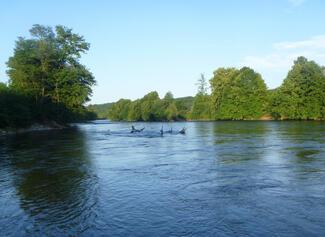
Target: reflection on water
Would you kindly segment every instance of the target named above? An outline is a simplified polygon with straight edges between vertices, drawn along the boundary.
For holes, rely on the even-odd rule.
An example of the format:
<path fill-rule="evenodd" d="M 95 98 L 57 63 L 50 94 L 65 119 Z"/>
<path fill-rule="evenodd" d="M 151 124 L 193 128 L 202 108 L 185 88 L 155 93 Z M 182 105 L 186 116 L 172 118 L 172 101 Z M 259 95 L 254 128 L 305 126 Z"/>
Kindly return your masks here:
<path fill-rule="evenodd" d="M 20 235 L 40 233 L 44 231 L 44 226 L 47 226 L 46 233 L 56 232 L 61 233 L 60 229 L 66 229 L 64 233 L 68 234 L 68 230 L 72 228 L 76 231 L 81 231 L 84 227 L 80 225 L 80 221 L 87 218 L 89 222 L 93 218 L 92 207 L 96 202 L 96 176 L 93 170 L 90 158 L 86 147 L 84 134 L 80 132 L 67 130 L 63 133 L 61 132 L 39 133 L 30 133 L 6 138 L 4 147 L 2 147 L 1 168 L 7 171 L 1 174 L 2 181 L 9 186 L 9 189 L 0 191 L 3 197 L 10 199 L 14 197 L 7 195 L 15 193 L 15 198 L 18 198 L 18 208 L 22 210 L 24 215 L 27 215 L 27 222 L 32 221 L 34 225 L 32 229 L 16 230 L 14 225 L 22 225 L 21 220 L 7 212 L 7 220 L 1 219 L 2 227 L 9 223 L 14 226 L 8 226 L 6 235 L 13 234 Z M 2 205 L 6 205 L 3 199 Z"/>
<path fill-rule="evenodd" d="M 262 235 L 299 236 L 321 235 L 325 229 L 325 123 L 317 122 L 229 122 L 197 122 L 165 124 L 165 127 L 172 127 L 175 131 L 183 127 L 187 127 L 187 135 L 166 134 L 162 137 L 159 133 L 161 123 L 137 123 L 135 127 L 147 127 L 142 134 L 129 134 L 131 123 L 112 123 L 100 121 L 93 124 L 79 124 L 77 129 L 34 133 L 0 138 L 0 227 L 1 234 L 9 236 L 56 236 L 60 235 L 83 236 L 126 236 L 218 236 L 241 235 L 258 236 Z"/>
<path fill-rule="evenodd" d="M 269 150 L 270 146 L 268 142 L 268 134 L 272 132 L 272 128 L 269 123 L 263 122 L 259 122 L 243 121 L 241 122 L 222 122 L 214 124 L 214 130 L 215 148 L 216 155 L 219 163 L 225 163 L 229 164 L 234 163 L 239 163 L 247 161 L 256 161 L 255 165 L 258 164 L 259 160 L 264 157 L 265 153 Z"/>

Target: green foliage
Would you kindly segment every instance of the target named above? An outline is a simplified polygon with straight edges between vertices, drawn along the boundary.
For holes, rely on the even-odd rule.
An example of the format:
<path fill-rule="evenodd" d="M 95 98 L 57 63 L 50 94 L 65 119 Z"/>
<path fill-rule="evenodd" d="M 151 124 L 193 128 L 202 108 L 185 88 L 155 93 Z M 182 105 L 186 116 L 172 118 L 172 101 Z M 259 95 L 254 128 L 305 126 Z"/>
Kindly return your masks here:
<path fill-rule="evenodd" d="M 173 94 L 171 94 L 173 93 L 169 91 L 165 94 L 164 99 L 164 100 L 168 102 L 169 103 L 173 102 L 174 98 Z"/>
<path fill-rule="evenodd" d="M 178 111 L 178 116 L 179 120 L 185 120 L 190 118 L 192 107 L 194 99 L 194 97 L 188 96 L 189 97 L 185 97 L 177 98 L 175 100 L 175 104 Z"/>
<path fill-rule="evenodd" d="M 211 99 L 207 92 L 208 89 L 206 80 L 203 74 L 201 74 L 201 76 L 198 80 L 198 90 L 194 100 L 191 112 L 191 119 L 196 120 L 209 120 L 211 116 Z"/>
<path fill-rule="evenodd" d="M 157 92 L 150 92 L 141 99 L 141 116 L 143 121 L 157 121 L 157 111 L 158 107 L 156 103 L 156 102 L 160 100 L 159 96 Z"/>
<path fill-rule="evenodd" d="M 198 93 L 195 98 L 193 104 L 191 112 L 191 119 L 194 120 L 209 120 L 211 117 L 211 99 L 209 95 L 203 95 Z"/>
<path fill-rule="evenodd" d="M 85 102 L 89 101 L 89 97 L 92 92 L 91 88 L 95 83 L 94 77 L 79 61 L 81 54 L 89 50 L 89 44 L 84 40 L 82 36 L 72 33 L 72 30 L 61 26 L 56 26 L 55 32 L 49 27 L 38 25 L 34 25 L 30 31 L 31 39 L 19 38 L 14 49 L 14 55 L 10 57 L 7 64 L 9 68 L 7 72 L 10 78 L 9 85 L 13 88 L 35 98 L 36 101 L 42 102 L 44 98 L 48 98 L 55 103 L 62 103 L 68 108 L 78 110 Z"/>
<path fill-rule="evenodd" d="M 260 74 L 247 67 L 239 69 L 233 68 L 220 68 L 214 72 L 214 76 L 210 81 L 211 95 L 208 94 L 208 89 L 206 81 L 202 74 L 198 82 L 198 91 L 195 97 L 187 97 L 174 99 L 172 93 L 168 92 L 162 100 L 158 96 L 157 92 L 151 92 L 139 100 L 134 101 L 127 107 L 129 111 L 127 118 L 123 116 L 123 120 L 140 121 L 156 121 L 185 120 L 189 119 L 198 120 L 228 120 L 275 119 L 292 119 L 325 120 L 325 68 L 318 65 L 314 61 L 309 61 L 303 57 L 299 57 L 295 62 L 287 77 L 279 88 L 268 90 Z M 118 116 L 110 116 L 111 119 L 122 119 Z M 114 107 L 115 113 L 120 114 L 116 106 Z"/>
<path fill-rule="evenodd" d="M 200 78 L 199 78 L 197 83 L 198 89 L 198 90 L 197 94 L 200 95 L 207 95 L 208 93 L 208 87 L 207 82 L 205 78 L 204 74 L 201 74 Z"/>
<path fill-rule="evenodd" d="M 273 94 L 271 100 L 271 112 L 274 117 L 280 119 L 303 119 L 316 120 L 325 119 L 325 78 L 324 69 L 313 61 L 309 61 L 303 57 L 299 57 L 294 63 L 294 64 L 283 83 Z"/>
<path fill-rule="evenodd" d="M 248 67 L 245 67 L 239 70 L 232 68 L 221 68 L 214 72 L 214 76 L 211 80 L 212 95 L 213 117 L 215 119 L 230 119 L 234 120 L 251 119 L 258 119 L 266 112 L 267 102 L 267 88 L 261 76 Z"/>
<path fill-rule="evenodd" d="M 31 124 L 36 122 L 41 123 L 46 123 L 51 121 L 55 121 L 62 124 L 73 121 L 87 120 L 91 120 L 96 118 L 95 114 L 89 111 L 82 107 L 77 110 L 72 111 L 65 106 L 64 104 L 60 103 L 54 103 L 48 99 L 44 99 L 41 104 L 35 101 L 35 99 L 15 89 L 7 87 L 4 83 L 0 83 L 0 128 L 17 128 L 30 126 Z"/>
<path fill-rule="evenodd" d="M 108 117 L 108 113 L 109 109 L 113 104 L 114 103 L 106 103 L 104 104 L 92 104 L 87 106 L 87 110 L 96 114 L 96 117 L 99 119 L 103 119 Z"/>
<path fill-rule="evenodd" d="M 92 91 L 91 87 L 95 84 L 94 78 L 90 72 L 79 61 L 81 54 L 86 52 L 89 48 L 89 44 L 84 40 L 82 36 L 72 33 L 72 30 L 61 26 L 56 26 L 55 32 L 49 27 L 38 25 L 34 25 L 30 31 L 31 39 L 18 38 L 14 51 L 14 55 L 10 57 L 7 63 L 8 67 L 9 87 L 3 84 L 0 85 L 0 127 L 20 127 L 27 126 L 34 122 L 46 122 L 55 121 L 59 123 L 64 123 L 87 119 L 95 119 L 95 114 L 86 110 L 83 104 L 88 101 Z"/>
<path fill-rule="evenodd" d="M 136 100 L 131 103 L 130 108 L 128 115 L 128 120 L 131 121 L 142 121 L 141 108 L 141 100 Z"/>
<path fill-rule="evenodd" d="M 174 121 L 179 120 L 178 117 L 178 111 L 176 106 L 175 103 L 170 103 L 166 109 L 165 111 L 166 119 L 169 121 Z"/>
<path fill-rule="evenodd" d="M 174 121 L 179 120 L 178 113 L 178 111 L 175 103 L 173 94 L 170 91 L 166 93 L 162 102 L 161 108 L 162 114 L 161 113 L 160 118 L 161 120 Z"/>
<path fill-rule="evenodd" d="M 178 107 L 185 107 L 183 108 L 187 110 L 191 110 L 191 109 L 194 99 L 194 97 L 190 96 L 186 96 L 188 97 L 183 97 L 175 98 L 174 100 L 178 109 L 180 108 Z"/>
<path fill-rule="evenodd" d="M 114 103 L 115 104 L 119 102 L 96 105 L 92 105 L 88 106 L 88 110 L 96 113 L 98 118 L 108 118 L 117 121 L 121 120 L 128 121 L 171 121 L 186 120 L 189 116 L 193 102 L 193 97 L 174 98 L 171 92 L 167 92 L 163 99 L 160 99 L 157 92 L 151 92 L 142 98 L 131 102 L 129 106 L 127 106 L 128 114 L 127 118 L 123 116 L 119 116 L 121 104 L 113 107 Z M 122 120 L 121 117 L 124 117 Z"/>
<path fill-rule="evenodd" d="M 108 118 L 115 121 L 173 121 L 182 119 L 179 115 L 176 103 L 171 92 L 169 92 L 165 95 L 164 99 L 160 99 L 157 92 L 150 92 L 141 99 L 133 101 L 122 99 L 112 105 L 109 109 L 108 114 Z"/>
<path fill-rule="evenodd" d="M 128 120 L 128 115 L 131 103 L 131 100 L 121 99 L 120 100 L 112 105 L 109 111 L 108 115 L 111 120 L 118 121 L 124 121 Z"/>
<path fill-rule="evenodd" d="M 32 112 L 28 106 L 32 103 L 29 98 L 9 88 L 4 84 L 0 82 L 0 128 L 9 127 L 14 127 L 18 126 L 20 127 L 24 127 L 29 125 L 32 119 Z"/>
<path fill-rule="evenodd" d="M 35 24 L 30 31 L 31 38 L 18 38 L 13 55 L 8 61 L 9 86 L 0 82 L 0 127 L 20 127 L 27 126 L 35 122 L 55 121 L 61 123 L 90 119 L 95 119 L 96 115 L 101 118 L 107 117 L 112 120 L 135 121 L 171 121 L 191 119 L 200 120 L 214 119 L 212 120 L 227 119 L 236 120 L 259 119 L 266 115 L 270 115 L 275 119 L 325 120 L 325 68 L 303 57 L 298 58 L 281 86 L 273 90 L 268 91 L 261 75 L 246 66 L 240 69 L 232 68 L 220 68 L 214 72 L 214 76 L 210 81 L 211 92 L 209 96 L 207 81 L 202 73 L 198 81 L 198 91 L 195 97 L 174 98 L 172 92 L 167 92 L 163 99 L 160 99 L 157 92 L 150 92 L 141 99 L 133 101 L 122 99 L 117 102 L 103 105 L 89 105 L 87 111 L 84 105 L 92 94 L 92 87 L 95 83 L 94 77 L 88 69 L 80 63 L 81 55 L 87 52 L 90 46 L 83 37 L 62 26 L 57 26 L 53 28 Z"/>

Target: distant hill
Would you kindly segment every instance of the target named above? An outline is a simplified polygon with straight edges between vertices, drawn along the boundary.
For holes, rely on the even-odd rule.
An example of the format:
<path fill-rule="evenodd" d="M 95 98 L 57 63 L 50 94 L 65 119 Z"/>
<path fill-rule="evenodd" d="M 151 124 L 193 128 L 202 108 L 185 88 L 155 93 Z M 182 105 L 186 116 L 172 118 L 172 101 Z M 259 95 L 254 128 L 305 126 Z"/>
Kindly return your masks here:
<path fill-rule="evenodd" d="M 108 112 L 110 108 L 114 103 L 113 101 L 112 103 L 96 104 L 91 105 L 87 106 L 88 110 L 93 112 L 96 113 L 98 119 L 104 119 L 108 117 Z M 178 105 L 179 109 L 183 110 L 184 113 L 190 111 L 194 100 L 194 97 L 190 96 L 186 96 L 188 97 L 183 97 L 175 98 L 176 105 Z M 183 109 L 180 108 L 183 107 Z"/>
<path fill-rule="evenodd" d="M 108 112 L 109 108 L 115 103 L 105 103 L 103 104 L 95 104 L 87 106 L 87 108 L 88 110 L 93 112 L 96 113 L 98 119 L 104 119 L 108 117 Z"/>
<path fill-rule="evenodd" d="M 175 98 L 176 105 L 177 103 L 181 103 L 188 109 L 186 110 L 191 110 L 192 104 L 193 106 L 194 97 L 192 96 L 186 96 L 188 97 L 183 97 Z"/>

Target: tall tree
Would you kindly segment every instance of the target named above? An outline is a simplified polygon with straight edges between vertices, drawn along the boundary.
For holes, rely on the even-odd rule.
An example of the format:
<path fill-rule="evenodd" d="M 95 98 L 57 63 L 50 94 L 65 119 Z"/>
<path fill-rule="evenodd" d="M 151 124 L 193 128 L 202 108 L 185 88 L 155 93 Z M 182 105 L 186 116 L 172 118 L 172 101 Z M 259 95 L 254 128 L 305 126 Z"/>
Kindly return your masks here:
<path fill-rule="evenodd" d="M 141 116 L 144 121 L 155 121 L 157 120 L 156 115 L 157 111 L 156 111 L 158 107 L 157 106 L 157 101 L 161 100 L 160 99 L 158 94 L 155 90 L 154 92 L 151 92 L 144 96 L 141 100 Z"/>
<path fill-rule="evenodd" d="M 162 109 L 164 110 L 164 114 L 162 118 L 164 120 L 173 121 L 178 120 L 178 111 L 174 98 L 173 94 L 169 91 L 165 94 L 163 101 L 163 105 Z"/>
<path fill-rule="evenodd" d="M 7 85 L 3 83 L 0 83 L 0 128 L 13 127 L 23 127 L 27 126 L 31 123 L 32 119 L 32 111 L 30 105 L 32 104 L 29 98 L 23 95 L 17 91 L 7 87 Z"/>
<path fill-rule="evenodd" d="M 196 85 L 198 86 L 196 96 L 195 96 L 191 112 L 191 119 L 198 120 L 206 120 L 210 119 L 211 112 L 210 114 L 211 101 L 210 97 L 208 94 L 208 87 L 207 82 L 203 74 L 202 73 Z"/>
<path fill-rule="evenodd" d="M 171 94 L 173 93 L 169 91 L 165 94 L 164 99 L 164 100 L 170 103 L 173 102 L 174 98 L 173 94 Z"/>
<path fill-rule="evenodd" d="M 303 57 L 298 57 L 283 83 L 274 93 L 272 101 L 272 113 L 276 118 L 285 119 L 325 119 L 325 78 L 324 69 L 313 61 L 309 61 Z"/>
<path fill-rule="evenodd" d="M 169 104 L 165 111 L 166 120 L 170 121 L 174 121 L 178 120 L 178 111 L 175 103 L 174 102 Z"/>
<path fill-rule="evenodd" d="M 258 119 L 266 112 L 267 98 L 267 89 L 265 83 L 259 74 L 247 67 L 244 67 L 239 70 L 232 68 L 225 69 L 223 68 L 218 69 L 214 74 L 214 76 L 211 80 L 213 110 L 215 119 L 232 119 L 236 120 L 243 119 Z"/>
<path fill-rule="evenodd" d="M 62 26 L 55 26 L 55 33 L 52 28 L 40 25 L 34 25 L 30 31 L 31 39 L 18 38 L 14 51 L 14 55 L 10 57 L 7 64 L 9 68 L 7 72 L 10 79 L 9 84 L 12 87 L 34 97 L 38 101 L 42 101 L 46 98 L 54 102 L 61 103 L 72 109 L 78 108 L 88 101 L 92 91 L 91 87 L 95 84 L 94 78 L 87 68 L 79 62 L 81 55 L 89 50 L 89 43 L 86 42 L 83 37 L 72 32 L 72 30 Z"/>
<path fill-rule="evenodd" d="M 129 111 L 131 104 L 131 100 L 124 99 L 120 99 L 120 100 L 113 104 L 109 111 L 108 116 L 109 114 L 109 119 L 116 121 L 127 121 L 128 119 Z"/>
<path fill-rule="evenodd" d="M 132 102 L 129 109 L 128 118 L 129 121 L 140 121 L 142 120 L 141 107 L 141 102 L 140 100 L 136 100 Z"/>
<path fill-rule="evenodd" d="M 200 95 L 207 95 L 208 93 L 208 84 L 203 73 L 201 73 L 200 77 L 197 82 L 198 90 L 197 94 Z"/>

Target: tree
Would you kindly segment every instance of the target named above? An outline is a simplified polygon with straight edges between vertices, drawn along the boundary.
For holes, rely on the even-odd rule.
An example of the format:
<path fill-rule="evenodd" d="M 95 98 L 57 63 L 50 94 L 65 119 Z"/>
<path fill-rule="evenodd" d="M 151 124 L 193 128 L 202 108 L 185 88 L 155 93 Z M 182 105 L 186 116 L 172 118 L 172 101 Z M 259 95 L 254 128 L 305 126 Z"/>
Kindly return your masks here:
<path fill-rule="evenodd" d="M 253 70 L 247 67 L 243 67 L 242 69 L 238 70 L 234 68 L 221 68 L 215 71 L 214 76 L 211 80 L 212 95 L 213 117 L 216 119 L 232 119 L 236 120 L 241 119 L 258 119 L 266 112 L 267 100 L 267 88 L 261 76 Z"/>
<path fill-rule="evenodd" d="M 33 118 L 33 112 L 31 108 L 32 102 L 29 98 L 15 90 L 7 87 L 5 83 L 0 83 L 0 128 L 13 127 L 23 127 L 28 126 L 31 122 Z"/>
<path fill-rule="evenodd" d="M 144 96 L 141 100 L 141 116 L 144 121 L 156 121 L 156 117 L 154 109 L 157 109 L 157 106 L 156 101 L 160 100 L 159 97 L 158 93 L 154 91 L 155 92 L 151 92 Z"/>
<path fill-rule="evenodd" d="M 113 103 L 109 110 L 108 118 L 112 120 L 116 120 L 118 121 L 122 120 L 135 121 L 171 121 L 182 120 L 186 117 L 179 115 L 175 100 L 174 100 L 171 92 L 169 92 L 165 95 L 164 99 L 160 99 L 158 93 L 154 91 L 149 93 L 142 98 L 137 100 L 133 101 L 122 99 L 115 103 Z M 126 111 L 128 112 L 126 117 Z"/>
<path fill-rule="evenodd" d="M 208 84 L 205 78 L 204 74 L 201 73 L 200 78 L 199 78 L 197 83 L 198 89 L 198 90 L 197 94 L 202 95 L 207 95 L 208 93 Z"/>
<path fill-rule="evenodd" d="M 221 107 L 224 102 L 225 98 L 224 97 L 229 93 L 227 92 L 230 88 L 230 84 L 232 79 L 238 74 L 238 70 L 234 68 L 220 68 L 215 71 L 214 70 L 214 75 L 212 79 L 210 80 L 210 84 L 212 92 L 211 94 L 212 112 L 212 118 L 215 119 L 219 119 L 223 117 L 225 116 L 221 114 Z"/>
<path fill-rule="evenodd" d="M 42 103 L 47 100 L 63 104 L 68 108 L 78 110 L 84 103 L 88 101 L 92 91 L 91 87 L 95 84 L 94 78 L 87 68 L 79 62 L 81 55 L 89 50 L 89 43 L 85 42 L 84 38 L 72 32 L 72 30 L 62 26 L 56 26 L 55 33 L 52 28 L 39 25 L 34 25 L 30 31 L 31 38 L 27 39 L 20 37 L 16 43 L 13 56 L 9 58 L 7 64 L 9 68 L 7 72 L 10 79 L 9 83 L 11 87 L 23 92 L 28 95 L 34 97 L 36 101 Z"/>
<path fill-rule="evenodd" d="M 170 104 L 169 104 L 165 111 L 166 119 L 169 121 L 174 121 L 178 120 L 178 111 L 176 106 L 174 102 Z"/>
<path fill-rule="evenodd" d="M 177 119 L 180 120 L 185 120 L 189 119 L 191 114 L 191 110 L 194 98 L 192 97 L 185 97 L 183 98 L 179 98 L 175 100 L 175 105 L 177 109 Z"/>
<path fill-rule="evenodd" d="M 142 121 L 141 110 L 141 102 L 140 100 L 136 100 L 132 102 L 129 109 L 128 120 L 131 121 Z"/>
<path fill-rule="evenodd" d="M 195 96 L 191 112 L 191 119 L 198 120 L 206 120 L 210 119 L 210 112 L 211 102 L 210 97 L 207 92 L 207 83 L 205 78 L 203 74 L 201 74 L 201 76 L 198 80 L 197 85 L 198 87 L 196 96 Z"/>
<path fill-rule="evenodd" d="M 174 101 L 174 97 L 172 93 L 172 92 L 169 91 L 165 94 L 164 99 L 164 100 L 168 102 L 169 103 L 173 102 Z"/>
<path fill-rule="evenodd" d="M 191 119 L 196 120 L 209 120 L 211 117 L 211 108 L 210 110 L 211 104 L 211 100 L 209 95 L 207 95 L 197 94 L 195 97 L 192 108 L 191 113 Z"/>
<path fill-rule="evenodd" d="M 303 57 L 298 57 L 283 83 L 275 92 L 272 98 L 272 113 L 274 117 L 282 119 L 325 119 L 325 80 L 324 69 L 313 61 L 309 61 Z"/>
<path fill-rule="evenodd" d="M 169 91 L 169 93 L 168 91 L 164 97 L 162 107 L 161 109 L 165 111 L 164 112 L 162 119 L 164 120 L 173 121 L 180 119 L 178 117 L 178 111 L 174 98 L 173 94 Z"/>
<path fill-rule="evenodd" d="M 129 111 L 131 104 L 131 100 L 124 99 L 120 99 L 120 100 L 113 104 L 109 110 L 109 112 L 108 114 L 110 119 L 114 121 L 127 121 L 128 119 Z"/>

